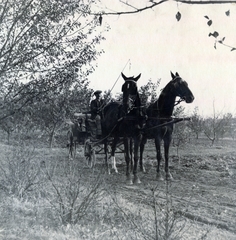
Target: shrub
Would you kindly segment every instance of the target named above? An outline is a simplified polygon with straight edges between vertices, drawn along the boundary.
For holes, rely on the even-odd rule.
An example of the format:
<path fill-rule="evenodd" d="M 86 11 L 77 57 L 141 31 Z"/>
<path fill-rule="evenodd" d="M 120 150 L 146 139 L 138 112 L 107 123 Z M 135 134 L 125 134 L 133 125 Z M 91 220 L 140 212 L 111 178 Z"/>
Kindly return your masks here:
<path fill-rule="evenodd" d="M 64 163 L 57 163 L 53 165 L 49 166 L 45 165 L 44 173 L 47 180 L 45 183 L 43 191 L 47 200 L 48 200 L 54 210 L 54 214 L 58 217 L 63 225 L 72 224 L 77 224 L 84 216 L 88 214 L 88 210 L 91 206 L 95 206 L 101 193 L 100 186 L 103 180 L 99 177 L 93 180 L 92 178 L 87 180 L 85 185 L 78 167 L 78 163 L 74 161 L 70 161 L 69 162 L 67 158 Z"/>
<path fill-rule="evenodd" d="M 7 192 L 8 194 L 12 194 L 20 198 L 24 197 L 27 192 L 31 191 L 33 186 L 38 185 L 40 181 L 39 177 L 40 169 L 39 163 L 35 159 L 34 148 L 30 147 L 26 147 L 23 143 L 18 144 L 20 145 L 14 147 L 5 158 L 0 166 L 0 170 L 1 174 L 0 183 L 1 188 Z"/>

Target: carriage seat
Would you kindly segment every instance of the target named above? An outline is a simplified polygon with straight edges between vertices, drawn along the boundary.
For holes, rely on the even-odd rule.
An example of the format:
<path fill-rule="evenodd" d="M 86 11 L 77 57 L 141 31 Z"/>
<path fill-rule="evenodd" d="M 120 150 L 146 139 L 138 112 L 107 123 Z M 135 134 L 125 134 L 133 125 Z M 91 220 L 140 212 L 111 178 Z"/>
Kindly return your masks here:
<path fill-rule="evenodd" d="M 96 118 L 94 119 L 90 119 L 92 118 L 88 119 L 88 121 L 89 127 L 91 131 L 91 135 L 96 138 L 100 138 L 102 134 L 101 124 L 101 120 L 100 116 L 96 116 Z"/>
<path fill-rule="evenodd" d="M 91 114 L 89 113 L 75 113 L 74 115 L 77 119 L 78 124 L 82 125 L 82 131 L 86 131 L 91 134 L 91 136 L 95 138 L 99 138 L 102 134 L 101 125 L 101 119 L 99 118 L 91 119 Z"/>
<path fill-rule="evenodd" d="M 76 118 L 76 122 L 78 125 L 79 131 L 84 132 L 86 132 L 86 120 L 88 116 L 87 115 L 89 114 L 79 113 L 74 113 L 74 117 Z"/>

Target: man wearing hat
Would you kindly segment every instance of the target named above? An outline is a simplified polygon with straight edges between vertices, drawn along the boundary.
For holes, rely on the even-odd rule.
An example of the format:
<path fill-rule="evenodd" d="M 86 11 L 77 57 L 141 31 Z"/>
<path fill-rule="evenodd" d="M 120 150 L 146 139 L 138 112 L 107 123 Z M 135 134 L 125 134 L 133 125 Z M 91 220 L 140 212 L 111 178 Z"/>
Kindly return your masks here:
<path fill-rule="evenodd" d="M 101 113 L 102 109 L 104 106 L 104 101 L 101 96 L 102 91 L 100 90 L 98 90 L 94 92 L 95 97 L 96 97 L 95 99 L 91 101 L 90 107 L 91 111 L 91 119 L 96 121 L 97 131 L 97 135 L 101 135 L 102 134 L 101 129 Z"/>

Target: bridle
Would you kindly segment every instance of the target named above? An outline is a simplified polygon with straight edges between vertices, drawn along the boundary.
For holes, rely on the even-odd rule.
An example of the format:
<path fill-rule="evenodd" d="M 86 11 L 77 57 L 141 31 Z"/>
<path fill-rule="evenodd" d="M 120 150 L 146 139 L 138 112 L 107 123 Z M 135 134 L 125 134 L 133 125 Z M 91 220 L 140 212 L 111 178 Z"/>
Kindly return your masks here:
<path fill-rule="evenodd" d="M 176 101 L 175 100 L 174 106 L 176 106 L 182 102 L 185 101 L 183 97 L 182 99 L 180 96 L 180 99 Z"/>
<path fill-rule="evenodd" d="M 127 114 L 132 110 L 136 108 L 139 108 L 135 106 L 135 102 L 137 98 L 138 94 L 138 92 L 137 90 L 135 94 L 128 94 L 127 99 L 127 103 L 126 102 L 125 104 L 127 104 L 128 107 L 127 110 Z M 129 84 L 129 82 L 135 83 L 135 87 L 137 88 L 137 82 L 131 79 L 130 80 L 126 80 L 126 83 Z M 124 105 L 124 101 L 123 103 Z"/>
<path fill-rule="evenodd" d="M 176 91 L 177 92 L 176 96 L 180 97 L 179 98 L 176 102 L 175 100 L 174 106 L 178 105 L 179 104 L 184 101 L 185 101 L 185 97 L 183 95 L 185 94 L 180 94 L 180 93 Z M 179 79 L 183 81 L 181 77 L 177 76 L 171 81 L 174 81 L 178 79 Z"/>

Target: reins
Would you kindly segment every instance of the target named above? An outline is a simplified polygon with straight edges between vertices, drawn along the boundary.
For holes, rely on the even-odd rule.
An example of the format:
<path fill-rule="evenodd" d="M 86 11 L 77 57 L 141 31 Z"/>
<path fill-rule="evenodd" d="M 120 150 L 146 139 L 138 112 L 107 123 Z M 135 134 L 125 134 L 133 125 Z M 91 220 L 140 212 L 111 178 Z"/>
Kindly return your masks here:
<path fill-rule="evenodd" d="M 182 102 L 183 101 L 185 100 L 182 98 L 181 98 L 177 101 L 175 101 L 174 106 L 176 106 Z"/>
<path fill-rule="evenodd" d="M 163 123 L 149 128 L 144 128 L 144 131 L 147 131 L 152 129 L 159 128 L 166 126 L 170 124 L 172 124 L 183 121 L 191 121 L 191 118 L 156 118 L 162 120 L 173 119 L 168 122 Z"/>

